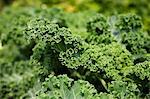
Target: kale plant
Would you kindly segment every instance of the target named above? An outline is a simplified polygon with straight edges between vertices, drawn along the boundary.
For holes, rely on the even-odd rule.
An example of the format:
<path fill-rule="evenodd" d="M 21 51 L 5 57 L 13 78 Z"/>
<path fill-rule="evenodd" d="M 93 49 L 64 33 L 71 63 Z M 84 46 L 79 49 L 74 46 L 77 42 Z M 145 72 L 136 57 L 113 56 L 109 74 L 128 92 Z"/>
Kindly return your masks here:
<path fill-rule="evenodd" d="M 75 99 L 144 99 L 150 99 L 150 37 L 146 31 L 144 31 L 144 25 L 140 17 L 134 14 L 124 14 L 109 16 L 107 16 L 94 12 L 90 14 L 91 11 L 82 13 L 68 13 L 56 8 L 47 9 L 31 8 L 30 7 L 19 10 L 8 8 L 1 13 L 0 20 L 0 38 L 1 42 L 0 51 L 0 98 L 3 99 Z"/>

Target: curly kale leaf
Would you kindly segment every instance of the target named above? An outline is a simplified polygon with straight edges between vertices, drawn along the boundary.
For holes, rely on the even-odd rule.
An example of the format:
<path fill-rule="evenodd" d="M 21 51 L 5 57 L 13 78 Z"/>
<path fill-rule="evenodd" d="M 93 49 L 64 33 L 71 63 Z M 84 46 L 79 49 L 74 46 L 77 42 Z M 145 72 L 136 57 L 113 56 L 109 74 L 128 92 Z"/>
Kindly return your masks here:
<path fill-rule="evenodd" d="M 148 78 L 149 81 L 150 79 L 150 61 L 146 61 L 141 63 L 136 64 L 134 70 L 133 70 L 136 76 L 143 80 L 146 78 Z"/>
<path fill-rule="evenodd" d="M 93 85 L 90 84 L 86 81 L 81 80 L 75 81 L 74 80 L 67 77 L 67 75 L 58 75 L 60 76 L 49 75 L 49 79 L 48 77 L 45 82 L 44 82 L 41 90 L 38 94 L 37 98 L 40 99 L 59 99 L 57 98 L 66 99 L 99 99 L 97 95 L 96 96 L 97 92 Z"/>
<path fill-rule="evenodd" d="M 89 32 L 89 34 L 86 39 L 87 42 L 93 44 L 99 44 L 103 43 L 106 44 L 110 44 L 112 42 L 116 42 L 116 41 L 112 34 L 110 30 L 110 26 L 108 22 L 108 19 L 104 16 L 100 14 L 97 14 L 97 15 L 91 18 L 87 23 L 87 32 Z"/>
<path fill-rule="evenodd" d="M 132 53 L 132 54 L 138 56 L 136 55 L 142 54 L 149 53 L 150 47 L 149 49 L 150 44 L 150 42 L 149 44 L 150 39 L 149 35 L 145 32 L 142 31 L 142 22 L 140 17 L 136 15 L 132 14 L 128 14 L 122 15 L 114 16 L 107 18 L 106 17 L 99 14 L 91 18 L 87 24 L 87 28 L 89 33 L 90 33 L 88 37 L 87 35 L 86 41 L 89 43 L 98 45 L 97 44 L 105 43 L 103 44 L 109 44 L 117 41 L 126 46 L 126 49 Z M 100 30 L 102 31 L 99 31 Z"/>
<path fill-rule="evenodd" d="M 145 32 L 142 31 L 143 28 L 142 27 L 143 25 L 140 17 L 136 15 L 132 14 L 128 14 L 126 15 L 122 15 L 118 16 L 118 20 L 116 20 L 115 25 L 114 23 L 116 30 L 120 33 L 116 36 L 119 36 L 119 42 L 120 42 L 126 46 L 126 50 L 127 48 L 133 55 L 137 55 L 142 54 L 149 53 L 150 47 L 149 49 L 150 44 L 150 42 L 149 44 L 150 39 L 149 35 Z"/>
<path fill-rule="evenodd" d="M 73 35 L 67 28 L 63 27 L 62 28 L 60 27 L 56 24 L 52 23 L 48 20 L 43 18 L 39 18 L 35 19 L 32 19 L 27 25 L 27 27 L 25 31 L 26 37 L 29 42 L 29 43 L 34 42 L 36 43 L 33 49 L 33 55 L 30 57 L 34 60 L 36 60 L 39 62 L 44 66 L 46 66 L 51 67 L 48 69 L 52 69 L 54 68 L 57 70 L 62 66 L 58 59 L 61 52 L 65 52 L 69 49 L 72 49 L 74 54 L 75 53 L 78 52 L 78 51 L 80 47 L 78 47 L 82 44 L 82 40 L 78 37 Z"/>
<path fill-rule="evenodd" d="M 10 99 L 18 98 L 16 99 L 23 98 L 30 98 L 31 96 L 30 97 L 30 92 L 28 91 L 32 90 L 36 83 L 37 84 L 39 80 L 38 74 L 39 72 L 39 66 L 35 64 L 30 65 L 29 61 L 18 61 L 20 62 L 16 62 L 13 64 L 14 63 L 6 64 L 4 65 L 10 65 L 8 66 L 2 67 L 3 69 L 3 75 L 0 80 L 0 98 L 5 99 L 9 99 L 12 98 Z"/>
<path fill-rule="evenodd" d="M 134 31 L 132 32 L 136 31 L 140 31 L 138 30 L 142 29 L 143 23 L 142 25 L 141 17 L 134 14 L 124 14 L 126 15 L 121 15 L 119 16 L 117 21 L 116 24 L 115 24 L 117 28 L 121 31 L 129 32 L 130 31 Z"/>
<path fill-rule="evenodd" d="M 87 21 L 87 31 L 93 33 L 94 34 L 98 34 L 98 35 L 107 33 L 109 30 L 108 31 L 109 25 L 107 23 L 107 18 L 100 14 L 98 14 L 92 18 L 91 19 L 88 23 Z"/>
<path fill-rule="evenodd" d="M 48 78 L 46 78 L 45 82 L 43 82 L 42 88 L 37 95 L 37 98 L 40 99 L 59 99 L 57 98 L 66 99 L 71 99 L 69 98 L 78 99 L 102 99 L 106 98 L 107 99 L 128 98 L 137 99 L 139 96 L 136 95 L 140 92 L 138 91 L 137 85 L 131 82 L 116 81 L 112 81 L 112 82 L 108 84 L 109 95 L 108 93 L 101 93 L 103 92 L 98 93 L 94 87 L 94 86 L 90 84 L 86 81 L 80 80 L 75 81 L 72 79 L 67 77 L 67 75 L 63 75 L 55 76 L 51 74 Z"/>
<path fill-rule="evenodd" d="M 70 68 L 74 68 L 75 69 L 81 67 L 79 66 L 83 66 L 85 68 L 90 69 L 90 71 L 93 71 L 97 72 L 101 70 L 105 71 L 108 76 L 111 76 L 115 78 L 113 79 L 120 79 L 121 76 L 119 76 L 120 70 L 125 67 L 132 66 L 133 64 L 132 57 L 130 53 L 121 45 L 117 43 L 113 43 L 108 45 L 102 44 L 98 46 L 96 45 L 90 45 L 88 44 L 83 46 L 84 51 L 83 49 L 82 53 L 78 53 L 74 54 L 71 50 L 67 50 L 66 52 L 61 52 L 60 54 L 60 58 L 59 58 L 62 63 L 63 64 L 68 67 Z"/>
<path fill-rule="evenodd" d="M 64 28 L 61 28 L 56 24 L 50 22 L 50 21 L 46 19 L 38 18 L 39 19 L 34 19 L 30 21 L 27 25 L 26 31 L 25 32 L 26 36 L 29 41 L 31 40 L 32 42 L 32 40 L 36 42 L 36 43 L 41 42 L 39 41 L 45 42 L 51 46 L 51 48 L 59 52 L 62 51 L 64 51 L 69 48 L 73 48 L 77 47 L 80 43 L 80 42 L 78 38 L 73 36 L 71 32 L 67 29 L 63 27 Z"/>
<path fill-rule="evenodd" d="M 122 34 L 121 32 L 120 38 L 121 36 L 121 41 L 120 42 L 126 46 L 126 49 L 130 51 L 133 55 L 137 55 L 149 53 L 150 47 L 149 48 L 150 45 L 149 40 L 150 42 L 150 38 L 147 33 L 143 32 L 127 32 L 129 33 L 124 32 Z"/>
<path fill-rule="evenodd" d="M 108 86 L 109 92 L 115 96 L 115 98 L 126 99 L 132 99 L 130 98 L 135 99 L 139 98 L 139 96 L 138 96 L 140 91 L 139 90 L 137 87 L 137 85 L 131 82 L 116 81 L 112 81 L 112 82 L 108 84 Z"/>

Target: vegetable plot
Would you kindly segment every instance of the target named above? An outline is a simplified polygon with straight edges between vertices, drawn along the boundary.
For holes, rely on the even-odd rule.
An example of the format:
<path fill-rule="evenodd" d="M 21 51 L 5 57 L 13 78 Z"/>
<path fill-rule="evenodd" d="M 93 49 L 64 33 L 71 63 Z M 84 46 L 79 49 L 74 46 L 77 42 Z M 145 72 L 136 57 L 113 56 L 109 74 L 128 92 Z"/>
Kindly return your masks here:
<path fill-rule="evenodd" d="M 123 14 L 111 16 L 105 16 L 96 12 L 91 13 L 87 11 L 82 13 L 78 12 L 74 13 L 64 12 L 62 10 L 54 8 L 49 9 L 27 8 L 22 9 L 21 11 L 7 8 L 3 11 L 0 17 L 0 38 L 2 46 L 0 49 L 0 90 L 0 99 L 26 99 L 30 98 L 35 99 L 137 99 L 141 98 L 148 99 L 150 98 L 150 35 L 143 29 L 144 27 L 140 16 L 133 14 Z"/>

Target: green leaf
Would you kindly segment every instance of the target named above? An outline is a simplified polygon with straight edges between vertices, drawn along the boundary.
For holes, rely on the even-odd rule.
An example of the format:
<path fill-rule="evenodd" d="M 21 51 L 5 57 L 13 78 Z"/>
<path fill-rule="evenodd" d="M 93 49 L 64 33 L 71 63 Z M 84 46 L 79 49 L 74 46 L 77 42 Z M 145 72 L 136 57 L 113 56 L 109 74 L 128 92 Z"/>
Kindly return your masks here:
<path fill-rule="evenodd" d="M 48 77 L 46 80 L 43 84 L 43 86 L 41 92 L 40 91 L 37 97 L 39 99 L 59 99 L 57 98 L 66 99 L 93 99 L 98 97 L 95 95 L 97 92 L 94 87 L 94 86 L 90 84 L 86 81 L 81 80 L 75 81 L 74 80 L 67 77 L 67 75 L 60 75 L 56 77 L 57 76 L 49 75 L 49 79 Z"/>

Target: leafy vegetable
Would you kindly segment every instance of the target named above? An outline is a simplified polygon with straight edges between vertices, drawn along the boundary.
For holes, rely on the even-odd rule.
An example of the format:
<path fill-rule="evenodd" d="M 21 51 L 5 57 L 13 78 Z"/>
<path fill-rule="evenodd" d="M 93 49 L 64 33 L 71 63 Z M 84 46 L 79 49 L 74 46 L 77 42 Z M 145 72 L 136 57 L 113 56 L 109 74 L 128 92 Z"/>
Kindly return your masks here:
<path fill-rule="evenodd" d="M 104 13 L 102 14 L 90 10 L 78 12 L 66 12 L 57 8 L 47 8 L 49 1 L 37 1 L 39 2 L 43 2 L 39 8 L 29 7 L 7 7 L 1 12 L 0 21 L 0 79 L 0 99 L 26 99 L 30 98 L 35 99 L 149 99 L 150 93 L 150 37 L 147 30 L 145 32 L 145 24 L 142 23 L 142 18 L 135 14 L 117 14 L 113 15 Z M 73 8 L 68 11 L 78 11 L 83 1 L 80 1 L 77 9 Z M 107 0 L 108 1 L 95 1 L 104 4 L 111 1 Z M 59 4 L 62 0 L 55 1 L 53 0 L 52 3 Z M 75 6 L 69 1 L 65 1 L 72 5 L 71 7 Z M 83 6 L 88 7 L 89 0 L 88 3 Z M 108 8 L 112 7 L 106 6 Z M 78 1 L 71 1 L 74 2 Z"/>

